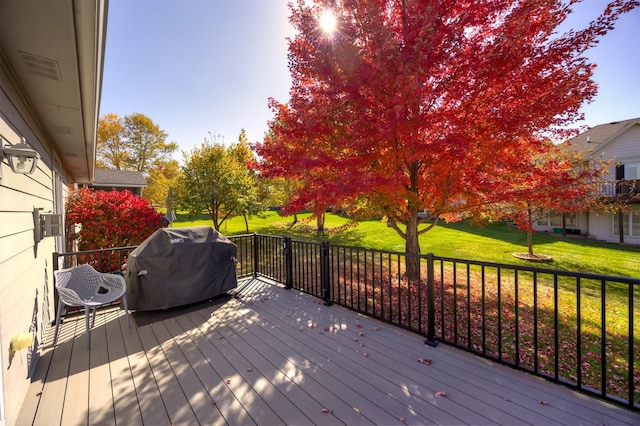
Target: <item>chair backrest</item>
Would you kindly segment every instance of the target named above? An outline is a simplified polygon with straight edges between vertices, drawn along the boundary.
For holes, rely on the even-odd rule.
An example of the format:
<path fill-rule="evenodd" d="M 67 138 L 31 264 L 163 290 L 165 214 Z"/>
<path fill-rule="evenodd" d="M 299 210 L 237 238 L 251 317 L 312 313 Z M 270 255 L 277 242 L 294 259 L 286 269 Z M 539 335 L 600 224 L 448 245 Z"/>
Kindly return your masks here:
<path fill-rule="evenodd" d="M 99 302 L 111 301 L 123 295 L 126 290 L 126 285 L 123 277 L 111 274 L 104 274 L 97 271 L 91 266 L 87 264 L 83 264 L 75 267 L 55 271 L 56 286 L 61 300 L 68 305 L 81 306 L 88 301 Z"/>
<path fill-rule="evenodd" d="M 77 293 L 80 298 L 87 298 L 94 294 L 101 282 L 101 274 L 88 264 L 84 264 L 75 267 L 57 271 L 54 273 L 56 280 L 56 287 L 60 292 L 60 288 L 65 288 L 70 289 Z"/>

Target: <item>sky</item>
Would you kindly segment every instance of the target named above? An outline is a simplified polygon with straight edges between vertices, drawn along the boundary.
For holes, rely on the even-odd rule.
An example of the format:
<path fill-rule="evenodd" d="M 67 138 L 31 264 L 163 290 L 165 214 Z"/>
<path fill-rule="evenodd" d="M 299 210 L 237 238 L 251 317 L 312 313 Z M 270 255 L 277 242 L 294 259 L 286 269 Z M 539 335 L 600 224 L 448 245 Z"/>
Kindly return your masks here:
<path fill-rule="evenodd" d="M 135 113 L 143 113 L 168 134 L 167 142 L 176 142 L 180 148 L 174 157 L 180 161 L 183 151 L 189 151 L 208 139 L 227 144 L 237 141 L 243 127 L 250 142 L 262 141 L 273 114 L 267 105 L 270 96 L 280 102 L 288 102 L 291 80 L 287 62 L 287 37 L 292 38 L 295 32 L 289 22 L 288 0 L 109 0 L 107 38 L 100 114 L 115 113 L 122 117 Z M 640 116 L 640 8 L 619 18 L 614 30 L 609 32 L 586 56 L 597 66 L 593 79 L 599 84 L 599 93 L 592 103 L 582 107 L 586 119 L 578 124 L 591 126 Z M 584 0 L 563 28 L 582 28 L 605 8 L 607 0 Z"/>

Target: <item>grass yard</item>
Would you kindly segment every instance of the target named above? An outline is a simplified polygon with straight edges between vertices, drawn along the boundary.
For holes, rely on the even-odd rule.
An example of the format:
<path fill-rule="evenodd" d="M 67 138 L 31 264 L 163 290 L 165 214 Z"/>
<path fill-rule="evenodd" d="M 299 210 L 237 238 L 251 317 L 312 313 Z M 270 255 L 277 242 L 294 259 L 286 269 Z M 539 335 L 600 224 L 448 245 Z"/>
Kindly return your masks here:
<path fill-rule="evenodd" d="M 496 223 L 481 227 L 465 222 L 451 224 L 442 223 L 420 237 L 421 253 L 433 253 L 438 256 L 519 265 L 524 265 L 618 276 L 640 277 L 640 247 L 605 243 L 588 242 L 573 238 L 563 238 L 552 234 L 534 233 L 534 253 L 551 255 L 554 261 L 546 264 L 535 264 L 512 257 L 512 253 L 527 251 L 525 232 L 514 229 L 504 223 Z M 378 220 L 366 221 L 342 230 L 348 222 L 346 218 L 327 213 L 325 226 L 329 231 L 325 234 L 319 235 L 314 232 L 315 222 L 298 224 L 293 229 L 288 228 L 294 217 L 281 217 L 275 212 L 268 212 L 260 217 L 253 217 L 249 222 L 249 232 L 278 236 L 285 235 L 308 240 L 328 240 L 332 243 L 392 251 L 404 252 L 404 242 L 396 232 Z M 211 219 L 206 216 L 191 217 L 180 212 L 174 226 L 178 227 L 212 225 Z M 246 232 L 243 218 L 237 217 L 223 223 L 221 233 L 228 235 L 242 234 Z M 302 222 L 309 219 L 308 214 L 298 215 Z"/>

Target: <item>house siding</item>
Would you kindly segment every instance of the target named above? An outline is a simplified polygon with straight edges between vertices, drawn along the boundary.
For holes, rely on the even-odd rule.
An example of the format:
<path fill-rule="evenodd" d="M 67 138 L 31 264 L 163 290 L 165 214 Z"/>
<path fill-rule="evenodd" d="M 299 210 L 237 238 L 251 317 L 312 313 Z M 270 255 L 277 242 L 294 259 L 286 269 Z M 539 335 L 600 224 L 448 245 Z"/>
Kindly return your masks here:
<path fill-rule="evenodd" d="M 593 158 L 615 158 L 615 162 L 623 163 L 640 162 L 640 125 L 635 125 L 628 129 L 617 137 L 597 150 L 595 150 L 591 156 Z M 611 171 L 612 178 L 616 177 L 613 168 Z"/>
<path fill-rule="evenodd" d="M 46 238 L 36 243 L 34 237 L 34 208 L 41 208 L 43 212 L 55 211 L 54 201 L 53 170 L 45 160 L 52 157 L 45 152 L 39 152 L 43 158 L 38 162 L 38 169 L 31 175 L 22 175 L 13 173 L 5 160 L 0 164 L 2 176 L 0 183 L 0 339 L 1 349 L 0 362 L 2 378 L 3 418 L 5 424 L 14 424 L 29 385 L 29 379 L 39 359 L 39 346 L 45 330 L 53 314 L 53 284 L 51 262 L 51 253 L 56 251 L 56 238 Z M 0 92 L 2 103 L 0 111 L 0 134 L 11 143 L 17 143 L 20 139 L 18 132 L 30 134 L 27 139 L 35 146 L 42 145 L 33 143 L 33 134 L 27 120 L 17 120 L 18 113 Z M 11 339 L 20 333 L 33 333 L 34 342 L 31 347 L 17 352 L 13 359 L 9 361 L 9 348 Z"/>
<path fill-rule="evenodd" d="M 614 159 L 614 164 L 611 165 L 608 171 L 609 172 L 605 179 L 612 180 L 616 180 L 616 165 L 621 164 L 637 163 L 640 162 L 640 125 L 635 125 L 600 149 L 594 151 L 592 158 L 599 158 Z"/>

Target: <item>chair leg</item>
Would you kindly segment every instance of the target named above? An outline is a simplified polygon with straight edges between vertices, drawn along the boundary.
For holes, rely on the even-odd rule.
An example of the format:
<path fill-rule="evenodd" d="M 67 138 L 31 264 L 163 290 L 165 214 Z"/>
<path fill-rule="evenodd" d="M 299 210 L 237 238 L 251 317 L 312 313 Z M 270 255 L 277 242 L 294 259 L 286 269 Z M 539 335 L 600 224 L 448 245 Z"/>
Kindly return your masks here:
<path fill-rule="evenodd" d="M 87 344 L 87 350 L 90 350 L 91 339 L 90 328 L 90 314 L 91 308 L 87 306 L 85 306 L 85 316 L 86 324 Z"/>
<path fill-rule="evenodd" d="M 130 320 L 129 316 L 127 299 L 125 293 L 122 298 L 126 316 L 127 320 L 128 327 L 131 328 L 130 324 Z"/>
<path fill-rule="evenodd" d="M 93 325 L 94 327 L 95 321 L 97 310 L 97 306 L 94 306 L 92 309 L 93 312 L 92 319 L 90 326 L 92 329 Z"/>
<path fill-rule="evenodd" d="M 61 301 L 59 301 L 58 309 L 57 312 L 55 329 L 54 333 L 54 337 L 52 346 L 56 347 L 55 346 L 57 342 L 58 335 L 60 322 L 61 322 L 62 311 L 63 311 L 65 304 Z"/>

